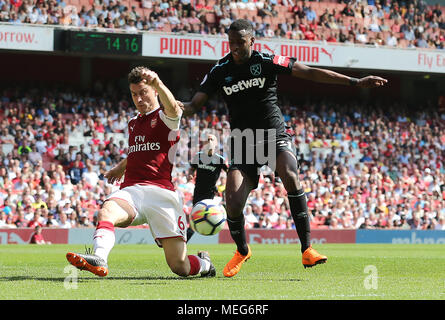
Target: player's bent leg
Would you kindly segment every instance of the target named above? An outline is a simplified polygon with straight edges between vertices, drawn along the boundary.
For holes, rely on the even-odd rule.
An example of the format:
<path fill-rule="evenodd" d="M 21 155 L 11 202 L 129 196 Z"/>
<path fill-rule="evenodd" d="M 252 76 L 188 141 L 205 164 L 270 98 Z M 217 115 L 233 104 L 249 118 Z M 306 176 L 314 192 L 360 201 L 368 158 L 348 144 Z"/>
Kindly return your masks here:
<path fill-rule="evenodd" d="M 125 227 L 131 224 L 135 216 L 135 213 L 132 207 L 125 201 L 121 199 L 112 199 L 105 202 L 98 214 L 98 223 L 93 238 L 93 253 L 89 252 L 84 254 L 69 252 L 66 255 L 67 260 L 74 266 L 81 270 L 87 270 L 98 276 L 106 276 L 108 273 L 108 267 L 107 262 L 108 256 L 115 243 L 115 235 L 114 226 L 120 226 Z"/>
<path fill-rule="evenodd" d="M 253 188 L 253 184 L 248 176 L 242 170 L 230 170 L 228 174 L 226 186 L 226 202 L 227 220 L 232 239 L 233 239 L 237 246 L 237 250 L 231 260 L 226 265 L 223 271 L 224 276 L 228 277 L 232 277 L 239 272 L 243 263 L 251 257 L 251 250 L 247 243 L 245 229 L 245 222 L 243 212 L 245 204 L 250 192 Z"/>
<path fill-rule="evenodd" d="M 185 277 L 200 274 L 203 276 L 215 276 L 216 272 L 207 252 L 199 252 L 198 255 L 187 255 L 187 251 L 186 244 L 182 237 L 176 237 L 174 238 L 169 238 L 159 239 L 164 250 L 166 261 L 172 272 L 180 276 Z"/>
<path fill-rule="evenodd" d="M 178 237 L 179 238 L 171 238 L 159 239 L 160 242 L 164 251 L 166 261 L 172 272 L 180 276 L 187 276 L 190 271 L 190 265 L 188 262 L 187 255 L 186 244 L 182 238 Z"/>
<path fill-rule="evenodd" d="M 121 199 L 113 198 L 106 201 L 99 212 L 98 217 L 98 223 L 93 239 L 93 250 L 94 254 L 107 261 L 109 254 L 115 243 L 115 232 L 114 227 L 120 227 L 124 228 L 130 225 L 136 215 L 136 213 L 132 207 L 127 201 Z"/>
<path fill-rule="evenodd" d="M 106 221 L 111 222 L 114 226 L 123 228 L 127 227 L 131 224 L 135 217 L 136 213 L 131 205 L 127 201 L 120 199 L 116 198 L 112 198 L 104 202 L 104 203 L 98 214 L 98 221 Z"/>
<path fill-rule="evenodd" d="M 296 158 L 290 151 L 283 151 L 278 154 L 277 161 L 276 170 L 282 181 L 288 194 L 289 203 L 292 217 L 294 221 L 301 245 L 302 258 L 302 262 L 305 268 L 314 266 L 318 264 L 324 263 L 327 261 L 327 257 L 318 253 L 316 250 L 311 247 L 310 222 L 308 212 L 306 195 L 301 186 L 298 176 L 298 163 Z"/>
<path fill-rule="evenodd" d="M 292 193 L 302 188 L 299 180 L 298 171 L 298 163 L 296 157 L 291 152 L 287 151 L 283 151 L 278 154 L 276 164 L 276 171 L 282 181 L 285 188 L 288 193 Z"/>
<path fill-rule="evenodd" d="M 235 169 L 236 170 L 230 170 L 227 175 L 226 188 L 225 192 L 226 194 L 226 208 L 227 214 L 229 219 L 235 219 L 243 215 L 243 211 L 245 204 L 250 192 L 253 188 L 253 184 L 248 177 L 243 171 Z"/>

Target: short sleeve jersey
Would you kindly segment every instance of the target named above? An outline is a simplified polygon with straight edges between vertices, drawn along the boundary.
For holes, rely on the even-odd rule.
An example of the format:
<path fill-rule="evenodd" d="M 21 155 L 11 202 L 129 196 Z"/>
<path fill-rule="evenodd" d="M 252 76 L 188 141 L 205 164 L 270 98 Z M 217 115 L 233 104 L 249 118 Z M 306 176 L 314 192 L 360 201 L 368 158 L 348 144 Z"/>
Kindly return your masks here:
<path fill-rule="evenodd" d="M 202 152 L 198 152 L 192 160 L 191 167 L 197 170 L 195 188 L 194 193 L 193 204 L 204 199 L 212 199 L 216 190 L 216 183 L 219 177 L 222 170 L 227 170 L 228 168 L 225 158 L 219 154 L 215 153 L 211 156 L 206 157 Z"/>
<path fill-rule="evenodd" d="M 174 147 L 179 140 L 179 123 L 180 119 L 168 119 L 160 108 L 159 108 L 144 115 L 138 115 L 129 120 L 128 127 L 129 135 L 127 163 L 124 180 L 120 187 L 121 189 L 132 185 L 155 185 L 170 190 L 175 191 L 171 175 L 174 159 L 169 159 L 177 153 Z M 177 123 L 176 128 L 174 128 L 172 122 Z"/>
<path fill-rule="evenodd" d="M 199 91 L 205 93 L 209 96 L 217 92 L 221 93 L 228 107 L 231 129 L 237 128 L 243 130 L 247 128 L 256 129 L 270 129 L 275 128 L 277 131 L 277 137 L 286 133 L 284 119 L 277 103 L 277 76 L 280 74 L 291 74 L 293 65 L 296 60 L 290 57 L 265 54 L 257 51 L 253 51 L 251 57 L 246 63 L 239 65 L 234 63 L 231 53 L 227 55 L 218 62 L 204 78 L 200 86 Z"/>

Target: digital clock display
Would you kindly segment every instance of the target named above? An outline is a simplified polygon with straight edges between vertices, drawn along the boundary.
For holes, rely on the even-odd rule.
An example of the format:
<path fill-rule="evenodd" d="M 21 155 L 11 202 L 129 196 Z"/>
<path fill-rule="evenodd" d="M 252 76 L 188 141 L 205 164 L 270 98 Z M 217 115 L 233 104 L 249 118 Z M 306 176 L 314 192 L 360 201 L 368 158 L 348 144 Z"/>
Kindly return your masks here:
<path fill-rule="evenodd" d="M 142 36 L 138 34 L 108 33 L 88 32 L 69 31 L 69 51 L 74 52 L 101 54 L 133 55 L 141 55 L 142 51 Z"/>

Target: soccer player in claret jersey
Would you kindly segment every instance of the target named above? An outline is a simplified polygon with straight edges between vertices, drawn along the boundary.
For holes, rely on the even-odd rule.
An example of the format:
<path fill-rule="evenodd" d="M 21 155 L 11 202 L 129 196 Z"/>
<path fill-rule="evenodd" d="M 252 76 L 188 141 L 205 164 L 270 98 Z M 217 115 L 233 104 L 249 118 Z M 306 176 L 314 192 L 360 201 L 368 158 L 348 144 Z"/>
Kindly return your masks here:
<path fill-rule="evenodd" d="M 232 277 L 240 271 L 242 265 L 252 254 L 246 240 L 243 211 L 248 196 L 253 189 L 257 188 L 259 176 L 259 169 L 264 163 L 259 161 L 255 150 L 260 148 L 260 145 L 274 145 L 274 169 L 282 181 L 287 191 L 291 212 L 301 244 L 302 262 L 305 267 L 311 267 L 327 261 L 327 257 L 318 253 L 310 244 L 310 228 L 306 196 L 298 178 L 298 164 L 296 156 L 291 147 L 291 139 L 286 132 L 284 120 L 277 103 L 277 74 L 287 74 L 303 79 L 324 83 L 354 86 L 369 88 L 383 86 L 388 80 L 375 76 L 369 76 L 359 79 L 353 78 L 328 70 L 310 67 L 298 63 L 295 58 L 261 53 L 252 49 L 255 41 L 252 25 L 248 20 L 240 19 L 233 22 L 229 27 L 228 36 L 230 52 L 217 63 L 204 78 L 199 89 L 190 102 L 180 104 L 187 116 L 199 111 L 211 95 L 218 91 L 222 94 L 229 112 L 232 137 L 235 128 L 243 131 L 250 130 L 254 132 L 263 130 L 263 140 L 257 135 L 253 146 L 256 157 L 254 163 L 244 160 L 253 150 L 248 150 L 246 141 L 241 158 L 237 157 L 235 147 L 230 153 L 230 164 L 226 186 L 226 206 L 230 233 L 237 247 L 235 254 L 225 267 L 222 273 L 227 277 Z"/>
<path fill-rule="evenodd" d="M 192 174 L 196 170 L 196 178 L 193 196 L 193 206 L 200 201 L 206 199 L 214 199 L 215 195 L 217 191 L 216 184 L 222 170 L 227 171 L 228 169 L 225 158 L 223 156 L 216 152 L 218 145 L 217 137 L 212 134 L 207 134 L 207 140 L 202 149 L 202 151 L 198 152 L 192 160 L 191 165 Z M 193 229 L 189 227 L 187 231 L 187 241 L 190 240 L 194 233 Z"/>
<path fill-rule="evenodd" d="M 70 252 L 66 254 L 67 260 L 77 268 L 89 271 L 99 276 L 106 276 L 108 272 L 107 258 L 115 243 L 114 228 L 132 226 L 148 223 L 152 234 L 158 246 L 163 248 L 167 264 L 174 273 L 183 277 L 200 274 L 204 276 L 215 276 L 215 269 L 207 252 L 202 251 L 195 255 L 187 255 L 186 240 L 186 217 L 183 209 L 182 202 L 171 181 L 172 161 L 169 157 L 169 151 L 179 140 L 179 127 L 182 110 L 172 94 L 159 78 L 156 73 L 144 67 L 135 67 L 128 75 L 129 85 L 133 101 L 139 113 L 129 121 L 128 157 L 105 174 L 111 184 L 125 176 L 120 189 L 109 195 L 98 214 L 98 223 L 93 239 L 93 253 L 82 254 Z M 158 97 L 163 106 L 161 110 Z"/>

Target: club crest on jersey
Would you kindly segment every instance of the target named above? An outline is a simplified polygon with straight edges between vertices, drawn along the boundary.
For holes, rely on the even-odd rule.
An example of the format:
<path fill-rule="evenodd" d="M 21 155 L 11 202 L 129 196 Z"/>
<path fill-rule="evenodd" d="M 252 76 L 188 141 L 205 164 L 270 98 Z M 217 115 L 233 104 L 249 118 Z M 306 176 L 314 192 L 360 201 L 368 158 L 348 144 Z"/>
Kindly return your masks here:
<path fill-rule="evenodd" d="M 151 127 L 154 128 L 156 126 L 157 122 L 157 118 L 155 118 L 151 120 Z"/>
<path fill-rule="evenodd" d="M 250 71 L 253 76 L 258 76 L 260 75 L 262 70 L 261 65 L 262 64 L 254 64 L 250 66 Z"/>
<path fill-rule="evenodd" d="M 273 63 L 284 67 L 288 67 L 290 61 L 289 57 L 285 56 L 281 56 L 277 55 L 275 57 L 274 55 Z"/>

